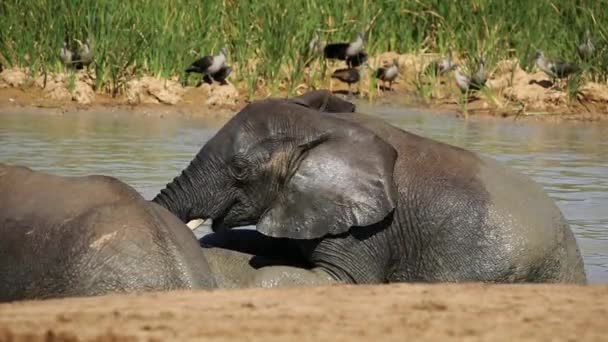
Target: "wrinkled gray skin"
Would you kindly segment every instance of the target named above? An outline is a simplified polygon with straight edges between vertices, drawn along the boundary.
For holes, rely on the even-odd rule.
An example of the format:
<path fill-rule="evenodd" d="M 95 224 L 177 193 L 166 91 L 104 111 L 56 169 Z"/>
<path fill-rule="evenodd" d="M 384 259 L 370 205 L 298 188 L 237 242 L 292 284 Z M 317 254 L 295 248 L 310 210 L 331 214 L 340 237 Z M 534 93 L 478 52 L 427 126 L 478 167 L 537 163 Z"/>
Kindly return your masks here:
<path fill-rule="evenodd" d="M 419 282 L 546 282 L 585 283 L 585 276 L 582 259 L 572 232 L 559 210 L 538 184 L 505 166 L 469 151 L 412 134 L 392 126 L 377 118 L 355 113 L 326 113 L 318 111 L 322 91 L 293 100 L 270 99 L 249 104 L 221 129 L 199 152 L 189 166 L 153 199 L 186 222 L 195 218 L 212 218 L 214 231 L 229 235 L 226 231 L 232 227 L 255 224 L 257 231 L 278 241 L 313 266 L 310 270 L 300 270 L 301 276 L 309 280 L 329 276 L 339 282 L 354 283 Z M 275 278 L 271 267 L 267 267 L 262 283 L 271 286 L 284 284 Z M 236 245 L 239 250 L 247 242 L 238 242 L 240 232 L 235 232 L 222 246 Z M 324 109 L 339 112 L 339 108 Z"/>
<path fill-rule="evenodd" d="M 104 176 L 62 177 L 33 171 L 25 167 L 9 166 L 0 163 L 0 263 L 0 302 L 15 300 L 97 295 L 119 292 L 203 288 L 256 286 L 256 269 L 265 265 L 268 259 L 219 248 L 200 248 L 198 241 L 188 227 L 163 207 L 145 200 L 132 188 L 116 179 Z"/>

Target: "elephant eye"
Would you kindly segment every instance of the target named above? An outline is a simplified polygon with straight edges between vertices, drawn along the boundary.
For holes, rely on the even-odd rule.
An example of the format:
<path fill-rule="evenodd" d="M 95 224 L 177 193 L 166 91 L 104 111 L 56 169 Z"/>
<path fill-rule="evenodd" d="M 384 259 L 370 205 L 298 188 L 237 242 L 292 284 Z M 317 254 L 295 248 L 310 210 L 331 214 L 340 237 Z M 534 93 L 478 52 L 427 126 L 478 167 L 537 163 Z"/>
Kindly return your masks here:
<path fill-rule="evenodd" d="M 235 156 L 232 161 L 232 167 L 231 167 L 234 178 L 240 181 L 242 181 L 248 178 L 250 169 L 249 166 L 249 161 L 245 158 L 241 156 Z"/>

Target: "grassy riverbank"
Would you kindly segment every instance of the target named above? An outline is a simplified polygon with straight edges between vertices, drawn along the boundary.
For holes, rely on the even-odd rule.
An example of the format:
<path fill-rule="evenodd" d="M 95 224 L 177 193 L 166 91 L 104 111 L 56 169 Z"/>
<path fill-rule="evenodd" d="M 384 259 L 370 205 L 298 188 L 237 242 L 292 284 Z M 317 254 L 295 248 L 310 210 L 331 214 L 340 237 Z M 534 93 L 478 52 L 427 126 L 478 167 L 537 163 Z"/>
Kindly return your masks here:
<path fill-rule="evenodd" d="M 530 54 L 538 49 L 580 64 L 585 78 L 605 82 L 608 71 L 608 52 L 606 48 L 608 20 L 608 0 L 576 2 L 567 0 L 514 1 L 510 2 L 477 0 L 459 1 L 341 1 L 335 2 L 290 0 L 274 2 L 224 0 L 206 1 L 183 0 L 169 1 L 137 0 L 132 1 L 60 0 L 5 0 L 0 3 L 0 62 L 6 67 L 20 66 L 29 69 L 33 77 L 63 70 L 58 55 L 64 36 L 82 41 L 90 36 L 95 54 L 93 72 L 96 91 L 116 95 L 124 92 L 126 83 L 130 78 L 146 75 L 162 78 L 181 78 L 183 69 L 197 56 L 215 53 L 222 46 L 228 47 L 228 64 L 233 65 L 232 83 L 246 89 L 250 98 L 262 87 L 267 94 L 290 93 L 303 84 L 312 85 L 322 81 L 322 63 L 313 64 L 313 70 L 304 70 L 305 55 L 304 50 L 316 29 L 322 29 L 322 38 L 328 42 L 347 41 L 359 30 L 367 33 L 366 51 L 372 55 L 387 51 L 418 53 L 433 52 L 444 53 L 451 42 L 460 56 L 486 55 L 490 69 L 499 60 L 517 58 L 523 68 L 527 67 Z M 586 28 L 591 31 L 597 47 L 595 57 L 584 64 L 578 59 L 576 48 Z M 572 84 L 576 88 L 580 81 L 576 79 Z M 429 91 L 419 87 L 418 92 Z M 371 90 L 376 84 L 369 84 Z"/>

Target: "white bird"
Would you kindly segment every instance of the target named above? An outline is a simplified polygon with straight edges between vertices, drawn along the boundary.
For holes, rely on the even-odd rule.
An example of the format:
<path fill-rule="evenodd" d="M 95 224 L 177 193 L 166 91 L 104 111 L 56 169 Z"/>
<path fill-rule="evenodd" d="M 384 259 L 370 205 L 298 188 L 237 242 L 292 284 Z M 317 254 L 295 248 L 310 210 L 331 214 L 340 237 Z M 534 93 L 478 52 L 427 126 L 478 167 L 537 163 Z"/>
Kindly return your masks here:
<path fill-rule="evenodd" d="M 193 62 L 185 71 L 189 73 L 193 72 L 211 76 L 211 77 L 216 73 L 221 70 L 224 65 L 226 58 L 226 52 L 225 48 L 221 48 L 218 55 L 214 56 L 205 56 Z"/>
<path fill-rule="evenodd" d="M 355 40 L 349 43 L 337 43 L 327 44 L 323 49 L 325 58 L 330 59 L 334 59 L 345 60 L 350 69 L 361 65 L 367 60 L 367 55 L 363 50 L 364 40 L 364 36 L 362 32 L 359 32 L 356 37 Z"/>

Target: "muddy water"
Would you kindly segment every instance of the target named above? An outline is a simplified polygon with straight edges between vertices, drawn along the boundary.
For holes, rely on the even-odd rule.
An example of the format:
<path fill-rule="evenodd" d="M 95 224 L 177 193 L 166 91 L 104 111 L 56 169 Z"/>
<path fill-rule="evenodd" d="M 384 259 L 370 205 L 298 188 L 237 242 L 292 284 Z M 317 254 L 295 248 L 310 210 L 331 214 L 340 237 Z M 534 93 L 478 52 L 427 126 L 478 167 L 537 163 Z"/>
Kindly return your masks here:
<path fill-rule="evenodd" d="M 403 108 L 360 106 L 361 111 L 378 115 L 395 124 L 418 134 L 470 149 L 495 158 L 529 175 L 544 186 L 547 192 L 554 198 L 573 228 L 582 250 L 589 279 L 593 282 L 608 282 L 608 125 L 586 124 L 544 124 L 486 120 L 462 121 L 446 115 L 426 114 Z M 134 186 L 147 198 L 151 198 L 186 165 L 207 139 L 211 137 L 222 123 L 180 118 L 161 118 L 129 115 L 124 113 L 104 114 L 68 114 L 59 116 L 24 114 L 0 114 L 0 162 L 25 165 L 34 169 L 65 175 L 105 174 L 114 176 Z"/>

